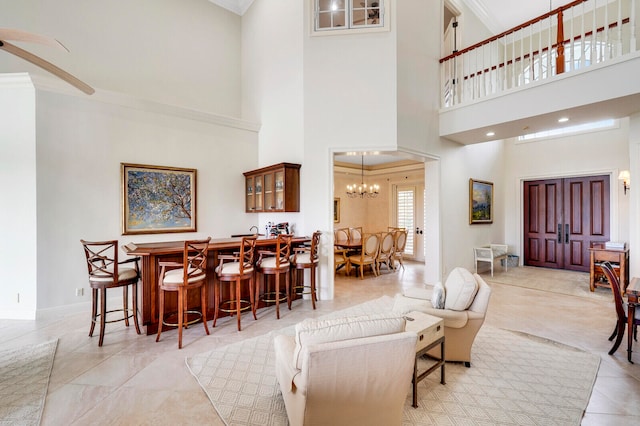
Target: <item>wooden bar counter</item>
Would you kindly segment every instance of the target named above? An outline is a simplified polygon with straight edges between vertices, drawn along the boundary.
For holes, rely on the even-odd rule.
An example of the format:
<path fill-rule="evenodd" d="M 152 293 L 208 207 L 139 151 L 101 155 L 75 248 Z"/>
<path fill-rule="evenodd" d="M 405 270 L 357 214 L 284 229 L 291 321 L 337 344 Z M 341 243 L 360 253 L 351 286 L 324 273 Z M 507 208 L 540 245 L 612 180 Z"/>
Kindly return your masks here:
<path fill-rule="evenodd" d="M 147 335 L 156 333 L 158 325 L 158 282 L 160 271 L 158 264 L 161 261 L 182 261 L 182 253 L 184 246 L 184 241 L 171 241 L 169 242 L 137 243 L 128 243 L 123 248 L 128 255 L 141 257 L 141 265 L 142 284 L 139 288 L 138 307 L 142 324 L 146 329 Z M 214 284 L 217 280 L 215 269 L 219 262 L 218 257 L 219 253 L 230 253 L 239 250 L 242 238 L 237 237 L 233 238 L 212 239 L 209 247 L 207 269 L 207 320 L 213 319 L 214 305 Z M 256 243 L 257 250 L 275 247 L 277 238 L 259 237 Z M 171 312 L 177 310 L 177 299 L 168 294 L 165 303 L 165 312 Z M 301 245 L 310 241 L 310 237 L 294 237 L 292 243 L 293 247 Z M 188 306 L 199 306 L 199 295 L 195 293 L 189 296 Z M 222 298 L 229 298 L 228 290 L 223 289 Z M 247 293 L 246 298 L 250 298 Z"/>

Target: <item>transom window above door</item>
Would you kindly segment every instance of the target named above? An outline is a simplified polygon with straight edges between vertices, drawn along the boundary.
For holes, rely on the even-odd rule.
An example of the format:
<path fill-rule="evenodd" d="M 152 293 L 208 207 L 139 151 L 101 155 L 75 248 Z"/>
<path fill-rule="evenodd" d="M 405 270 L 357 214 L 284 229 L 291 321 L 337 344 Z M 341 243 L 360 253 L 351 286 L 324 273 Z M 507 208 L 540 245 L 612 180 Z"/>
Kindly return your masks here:
<path fill-rule="evenodd" d="M 385 28 L 384 0 L 314 0 L 314 31 L 319 32 L 351 29 L 374 28 Z"/>

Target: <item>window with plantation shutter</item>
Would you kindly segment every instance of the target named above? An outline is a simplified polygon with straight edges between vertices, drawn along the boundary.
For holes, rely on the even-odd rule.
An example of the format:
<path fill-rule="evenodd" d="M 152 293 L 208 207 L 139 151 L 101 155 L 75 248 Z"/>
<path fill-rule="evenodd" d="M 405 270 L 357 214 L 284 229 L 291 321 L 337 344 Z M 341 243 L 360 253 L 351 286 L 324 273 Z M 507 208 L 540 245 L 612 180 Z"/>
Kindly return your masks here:
<path fill-rule="evenodd" d="M 414 256 L 414 245 L 415 213 L 415 189 L 406 189 L 398 188 L 397 193 L 397 227 L 402 227 L 407 229 L 407 241 L 404 254 L 410 256 Z"/>

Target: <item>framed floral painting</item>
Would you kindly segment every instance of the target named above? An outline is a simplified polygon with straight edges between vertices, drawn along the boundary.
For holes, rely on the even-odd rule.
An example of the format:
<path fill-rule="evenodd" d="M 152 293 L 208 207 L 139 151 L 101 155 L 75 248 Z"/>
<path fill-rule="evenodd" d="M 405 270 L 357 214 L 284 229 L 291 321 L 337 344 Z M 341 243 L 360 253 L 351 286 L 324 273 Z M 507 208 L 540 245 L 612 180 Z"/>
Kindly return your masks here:
<path fill-rule="evenodd" d="M 181 232 L 196 232 L 196 169 L 157 166 L 121 163 L 122 201 L 122 235 Z"/>

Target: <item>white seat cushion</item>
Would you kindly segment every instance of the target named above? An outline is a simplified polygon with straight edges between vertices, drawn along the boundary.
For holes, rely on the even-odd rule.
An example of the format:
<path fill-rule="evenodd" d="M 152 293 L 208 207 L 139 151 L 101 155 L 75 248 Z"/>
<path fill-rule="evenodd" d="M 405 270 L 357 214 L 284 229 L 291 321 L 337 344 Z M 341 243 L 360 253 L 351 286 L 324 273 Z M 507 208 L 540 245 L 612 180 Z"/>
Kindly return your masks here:
<path fill-rule="evenodd" d="M 216 268 L 216 273 L 223 275 L 238 275 L 239 271 L 240 263 L 238 262 L 227 262 L 220 265 Z M 245 267 L 244 272 L 245 274 L 253 272 L 253 267 L 248 267 L 250 268 Z"/>
<path fill-rule="evenodd" d="M 264 258 L 261 262 L 259 266 L 263 268 L 276 268 L 276 257 L 267 257 L 269 258 Z M 289 266 L 289 262 L 285 260 L 286 261 L 281 261 L 280 266 L 280 268 L 285 268 Z"/>
<path fill-rule="evenodd" d="M 318 259 L 316 258 L 312 263 L 311 259 L 311 255 L 308 251 L 304 253 L 299 253 L 293 256 L 293 259 L 295 259 L 295 263 L 298 264 L 307 264 L 318 263 Z"/>
<path fill-rule="evenodd" d="M 478 284 L 471 272 L 461 267 L 457 267 L 452 270 L 447 279 L 444 285 L 445 291 L 445 309 L 460 311 L 466 310 L 472 303 L 478 290 Z"/>
<path fill-rule="evenodd" d="M 132 279 L 136 277 L 137 273 L 135 269 L 129 268 L 118 268 L 118 281 L 122 281 Z M 90 278 L 90 281 L 97 282 L 112 282 L 113 278 L 109 276 L 92 275 Z M 112 272 L 112 270 L 109 271 Z"/>
<path fill-rule="evenodd" d="M 405 328 L 405 320 L 399 313 L 383 313 L 369 315 L 320 320 L 307 318 L 295 326 L 296 333 L 295 338 L 296 345 L 293 356 L 293 362 L 299 370 L 302 366 L 303 352 L 307 346 L 323 343 L 403 332 Z"/>
<path fill-rule="evenodd" d="M 165 272 L 163 282 L 169 284 L 179 284 L 183 282 L 183 268 L 178 268 L 180 269 L 175 269 Z M 189 283 L 193 283 L 202 280 L 206 278 L 206 275 L 204 273 L 192 276 L 188 280 Z M 189 272 L 193 272 L 192 268 Z"/>

